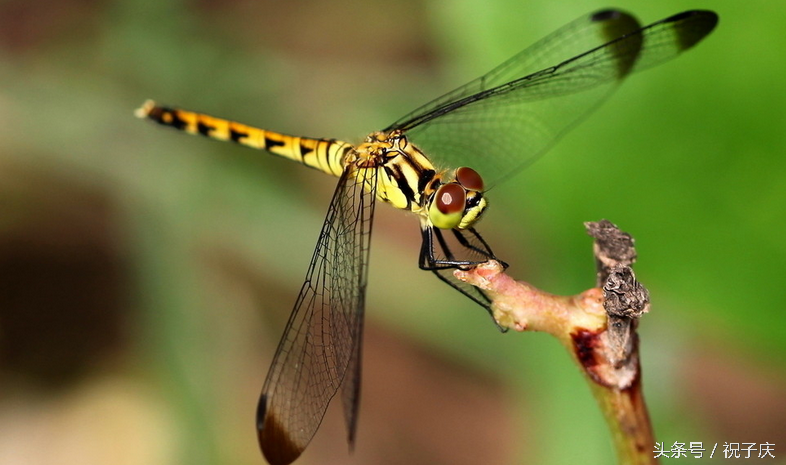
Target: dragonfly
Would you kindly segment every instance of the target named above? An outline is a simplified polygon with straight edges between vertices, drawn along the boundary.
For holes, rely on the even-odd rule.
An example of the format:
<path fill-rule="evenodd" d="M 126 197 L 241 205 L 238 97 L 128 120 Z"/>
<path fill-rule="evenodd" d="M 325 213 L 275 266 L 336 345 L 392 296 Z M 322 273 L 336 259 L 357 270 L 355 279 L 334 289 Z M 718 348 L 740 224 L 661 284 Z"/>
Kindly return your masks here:
<path fill-rule="evenodd" d="M 350 447 L 355 443 L 359 402 L 363 325 L 372 225 L 377 200 L 413 214 L 419 220 L 422 238 L 418 263 L 489 311 L 491 302 L 481 291 L 457 282 L 452 271 L 498 258 L 474 227 L 487 209 L 490 188 L 523 169 L 546 152 L 556 141 L 605 101 L 629 75 L 671 59 L 696 45 L 714 29 L 719 19 L 715 12 L 700 10 L 686 11 L 642 27 L 634 16 L 618 9 L 606 9 L 585 15 L 557 30 L 480 77 L 420 107 L 357 144 L 331 139 L 291 136 L 200 113 L 145 102 L 136 115 L 188 133 L 248 146 L 290 159 L 339 178 L 306 275 L 263 386 L 256 415 L 258 439 L 263 454 L 271 465 L 285 465 L 297 460 L 317 431 L 331 400 L 340 391 Z"/>

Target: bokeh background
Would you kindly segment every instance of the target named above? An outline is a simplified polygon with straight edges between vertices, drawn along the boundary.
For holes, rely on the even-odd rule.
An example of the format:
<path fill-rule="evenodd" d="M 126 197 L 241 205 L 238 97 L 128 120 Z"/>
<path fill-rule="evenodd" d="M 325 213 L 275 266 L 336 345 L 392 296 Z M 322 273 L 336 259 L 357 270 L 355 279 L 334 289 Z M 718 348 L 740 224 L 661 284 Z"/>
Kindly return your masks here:
<path fill-rule="evenodd" d="M 0 464 L 263 464 L 255 443 L 254 416 L 258 393 L 311 254 L 336 180 L 264 153 L 178 134 L 133 118 L 132 110 L 149 98 L 293 134 L 356 140 L 434 97 L 477 76 L 544 35 L 584 13 L 607 6 L 626 7 L 648 23 L 689 8 L 714 8 L 721 16 L 720 26 L 706 42 L 679 59 L 631 78 L 609 102 L 533 166 L 493 191 L 492 207 L 479 227 L 516 276 L 554 293 L 574 294 L 594 285 L 591 245 L 581 222 L 608 218 L 636 237 L 640 257 L 636 275 L 653 293 L 653 310 L 641 323 L 645 391 L 659 442 L 682 442 L 775 444 L 775 463 L 786 463 L 786 239 L 786 158 L 786 7 L 781 2 L 717 0 L 639 2 L 468 0 L 333 1 L 7 0 L 0 2 Z M 385 207 L 377 209 L 368 297 L 362 406 L 356 451 L 349 455 L 339 407 L 332 406 L 319 433 L 299 464 L 614 464 L 608 432 L 581 376 L 557 342 L 541 334 L 500 334 L 484 312 L 416 267 L 419 232 L 415 219 Z"/>

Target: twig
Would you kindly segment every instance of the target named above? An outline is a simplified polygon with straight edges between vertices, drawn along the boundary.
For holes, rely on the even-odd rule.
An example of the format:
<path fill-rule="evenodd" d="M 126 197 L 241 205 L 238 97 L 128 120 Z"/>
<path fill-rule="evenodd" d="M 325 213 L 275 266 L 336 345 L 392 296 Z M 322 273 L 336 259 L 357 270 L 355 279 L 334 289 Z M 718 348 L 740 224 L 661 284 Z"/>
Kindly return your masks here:
<path fill-rule="evenodd" d="M 606 220 L 585 224 L 589 235 L 595 239 L 593 248 L 597 269 L 597 287 L 569 297 L 557 296 L 540 290 L 527 283 L 516 281 L 504 273 L 504 269 L 499 262 L 490 261 L 469 269 L 455 271 L 456 277 L 483 290 L 491 298 L 494 317 L 500 326 L 521 331 L 542 331 L 553 335 L 566 347 L 581 368 L 599 405 L 611 431 L 619 463 L 625 465 L 657 464 L 658 460 L 654 458 L 654 436 L 642 392 L 638 337 L 636 330 L 639 318 L 649 310 L 649 293 L 636 279 L 631 267 L 636 258 L 633 238 Z"/>

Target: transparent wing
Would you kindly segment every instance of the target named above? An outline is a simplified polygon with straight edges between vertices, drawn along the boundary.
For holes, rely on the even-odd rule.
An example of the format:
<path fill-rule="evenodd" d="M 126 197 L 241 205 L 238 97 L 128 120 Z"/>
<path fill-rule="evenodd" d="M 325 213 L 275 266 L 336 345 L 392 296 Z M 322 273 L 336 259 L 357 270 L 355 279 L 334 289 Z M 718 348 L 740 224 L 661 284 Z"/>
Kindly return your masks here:
<path fill-rule="evenodd" d="M 318 429 L 330 401 L 341 385 L 350 444 L 354 441 L 360 378 L 360 360 L 369 245 L 375 200 L 375 177 L 356 179 L 353 167 L 348 167 L 341 177 L 333 197 L 301 291 L 298 297 L 264 385 L 257 412 L 258 437 L 263 453 L 271 465 L 289 464 L 299 456 Z"/>
<path fill-rule="evenodd" d="M 624 78 L 630 74 L 673 58 L 694 45 L 710 33 L 717 23 L 717 15 L 708 11 L 690 11 L 675 15 L 642 28 L 633 16 L 618 10 L 603 10 L 578 19 L 543 39 L 485 75 L 425 105 L 391 125 L 387 130 L 400 129 L 437 163 L 444 162 L 449 164 L 440 168 L 471 166 L 481 174 L 488 185 L 494 184 L 532 162 L 570 129 L 604 101 Z"/>

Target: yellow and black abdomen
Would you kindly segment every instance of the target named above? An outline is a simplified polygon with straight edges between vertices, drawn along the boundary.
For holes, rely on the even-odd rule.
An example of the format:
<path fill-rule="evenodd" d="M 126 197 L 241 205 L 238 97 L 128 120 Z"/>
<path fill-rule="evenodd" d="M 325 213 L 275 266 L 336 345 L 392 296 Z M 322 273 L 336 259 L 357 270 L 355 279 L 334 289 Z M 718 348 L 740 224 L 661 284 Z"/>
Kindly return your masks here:
<path fill-rule="evenodd" d="M 352 144 L 332 139 L 319 139 L 291 136 L 252 127 L 236 122 L 199 113 L 156 105 L 153 101 L 149 100 L 135 112 L 138 117 L 149 119 L 163 125 L 172 127 L 190 134 L 201 135 L 214 139 L 233 142 L 257 149 L 265 150 L 279 156 L 285 157 L 334 176 L 340 176 L 343 171 L 347 153 L 353 149 Z"/>

